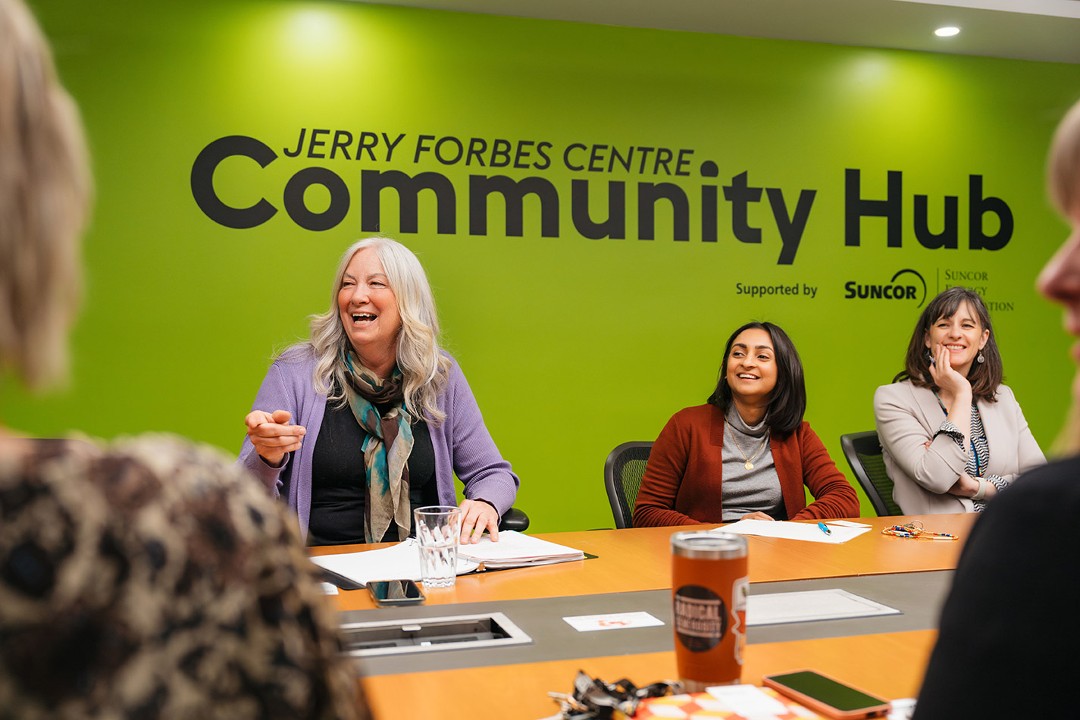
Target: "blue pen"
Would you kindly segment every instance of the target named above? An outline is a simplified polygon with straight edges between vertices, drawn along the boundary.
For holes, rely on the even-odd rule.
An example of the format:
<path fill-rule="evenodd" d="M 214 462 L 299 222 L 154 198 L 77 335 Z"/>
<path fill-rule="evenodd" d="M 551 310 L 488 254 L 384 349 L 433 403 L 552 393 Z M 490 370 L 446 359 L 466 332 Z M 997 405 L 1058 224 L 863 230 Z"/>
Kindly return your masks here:
<path fill-rule="evenodd" d="M 818 522 L 817 524 L 820 529 L 827 535 L 831 535 L 831 530 L 826 524 L 822 522 Z"/>

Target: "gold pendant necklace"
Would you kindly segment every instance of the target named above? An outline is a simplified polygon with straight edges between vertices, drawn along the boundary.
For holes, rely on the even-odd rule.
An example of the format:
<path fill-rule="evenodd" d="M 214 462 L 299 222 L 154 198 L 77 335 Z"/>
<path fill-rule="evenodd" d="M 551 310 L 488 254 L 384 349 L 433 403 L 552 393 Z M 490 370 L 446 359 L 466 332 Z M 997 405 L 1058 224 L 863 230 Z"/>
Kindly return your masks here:
<path fill-rule="evenodd" d="M 764 450 L 768 443 L 768 433 L 766 432 L 762 437 L 762 444 L 755 450 L 749 458 L 737 438 L 736 430 L 730 427 L 730 423 L 725 424 L 725 432 L 730 428 L 731 432 L 730 436 L 733 443 L 744 461 L 744 468 L 749 471 L 754 469 L 754 462 Z"/>

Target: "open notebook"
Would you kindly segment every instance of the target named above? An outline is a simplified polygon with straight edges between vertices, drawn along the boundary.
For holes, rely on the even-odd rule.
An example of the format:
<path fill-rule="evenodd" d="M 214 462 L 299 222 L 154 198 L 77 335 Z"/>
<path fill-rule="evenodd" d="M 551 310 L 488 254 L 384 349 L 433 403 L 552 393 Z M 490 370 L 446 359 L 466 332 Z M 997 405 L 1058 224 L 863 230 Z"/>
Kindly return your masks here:
<path fill-rule="evenodd" d="M 513 531 L 501 531 L 499 535 L 499 542 L 492 542 L 488 536 L 484 535 L 479 543 L 459 546 L 459 557 L 478 563 L 478 569 L 494 569 L 551 564 L 584 559 L 584 553 L 579 550 Z"/>
<path fill-rule="evenodd" d="M 457 575 L 487 569 L 498 569 L 558 563 L 584 559 L 583 551 L 512 531 L 499 532 L 499 542 L 493 542 L 485 535 L 479 543 L 459 546 Z M 360 552 L 311 557 L 312 561 L 320 566 L 363 585 L 372 580 L 406 579 L 421 580 L 418 544 L 414 537 L 387 548 Z"/>

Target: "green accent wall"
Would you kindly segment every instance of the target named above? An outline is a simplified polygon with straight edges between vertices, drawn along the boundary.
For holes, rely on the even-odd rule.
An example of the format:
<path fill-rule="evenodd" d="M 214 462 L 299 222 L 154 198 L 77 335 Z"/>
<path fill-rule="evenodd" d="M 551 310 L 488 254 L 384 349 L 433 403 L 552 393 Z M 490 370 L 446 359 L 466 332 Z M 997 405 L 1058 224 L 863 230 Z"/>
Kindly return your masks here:
<path fill-rule="evenodd" d="M 70 387 L 41 397 L 28 397 L 8 379 L 0 387 L 4 423 L 35 434 L 58 435 L 74 428 L 105 438 L 148 431 L 177 432 L 236 453 L 243 436 L 242 422 L 274 352 L 306 336 L 307 315 L 328 309 L 336 259 L 374 218 L 361 189 L 390 173 L 439 175 L 451 189 L 452 229 L 440 234 L 435 190 L 419 193 L 415 232 L 403 224 L 395 191 L 379 194 L 379 229 L 418 252 L 435 290 L 446 346 L 462 364 L 497 443 L 523 479 L 519 500 L 538 532 L 612 526 L 601 475 L 607 452 L 625 440 L 653 440 L 671 414 L 710 395 L 728 333 L 749 319 L 768 319 L 786 328 L 802 355 L 808 383 L 808 419 L 847 475 L 838 436 L 873 427 L 872 394 L 899 370 L 925 282 L 929 296 L 953 283 L 977 286 L 992 305 L 1007 376 L 1041 445 L 1048 447 L 1064 417 L 1072 368 L 1058 311 L 1034 292 L 1035 275 L 1066 234 L 1044 197 L 1045 150 L 1055 123 L 1080 93 L 1080 66 L 942 55 L 451 13 L 341 2 L 214 0 L 154 3 L 118 0 L 89 7 L 56 0 L 30 2 L 54 46 L 61 76 L 81 107 L 91 141 L 97 192 L 93 222 L 85 242 L 86 299 L 74 336 Z M 213 190 L 225 205 L 242 209 L 265 199 L 278 211 L 263 223 L 242 230 L 217 223 L 193 200 L 191 174 L 196 158 L 210 143 L 233 134 L 256 139 L 277 155 L 265 168 L 245 156 L 224 159 L 213 174 Z M 889 246 L 885 217 L 858 219 L 859 245 L 847 235 L 846 171 L 858 170 L 862 200 L 884 200 L 890 171 L 901 175 L 896 246 Z M 286 186 L 309 167 L 338 178 L 338 191 L 315 184 L 292 200 L 324 222 L 343 199 L 348 211 L 327 230 L 308 230 L 286 210 Z M 586 238 L 580 219 L 605 220 L 618 187 L 625 191 L 622 238 Z M 520 207 L 472 189 L 494 175 L 549 194 L 525 196 Z M 846 283 L 918 288 L 919 299 L 845 299 Z M 920 221 L 931 235 L 955 230 L 957 248 L 929 248 L 916 237 Z M 289 158 L 301 134 L 316 129 L 325 145 Z M 1014 226 L 1000 250 L 971 248 L 1001 240 L 1003 204 Z M 383 135 L 402 139 L 388 158 Z M 495 152 L 501 139 L 512 148 L 509 161 Z M 356 147 L 373 136 L 380 142 L 359 155 Z M 642 201 L 641 191 L 677 200 Z M 773 295 L 751 296 L 751 287 L 772 288 Z M 608 166 L 614 151 L 632 162 Z"/>

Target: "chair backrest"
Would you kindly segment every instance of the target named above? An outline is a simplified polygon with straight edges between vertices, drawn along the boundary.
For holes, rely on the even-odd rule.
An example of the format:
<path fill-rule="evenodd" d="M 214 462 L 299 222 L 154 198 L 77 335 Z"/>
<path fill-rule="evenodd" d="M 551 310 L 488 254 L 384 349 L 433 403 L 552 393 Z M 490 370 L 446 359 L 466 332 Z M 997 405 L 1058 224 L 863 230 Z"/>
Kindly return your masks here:
<path fill-rule="evenodd" d="M 606 461 L 604 471 L 605 484 L 616 527 L 619 529 L 632 527 L 632 514 L 637 495 L 653 443 L 644 441 L 634 441 L 621 444 L 612 450 Z"/>
<path fill-rule="evenodd" d="M 511 507 L 500 519 L 498 530 L 510 530 L 520 532 L 524 532 L 530 527 L 530 519 L 524 511 L 515 507 Z"/>
<path fill-rule="evenodd" d="M 887 474 L 878 437 L 876 431 L 868 431 L 841 435 L 841 445 L 845 456 L 857 479 L 867 495 L 878 516 L 889 516 L 904 514 L 892 498 L 893 483 Z"/>

